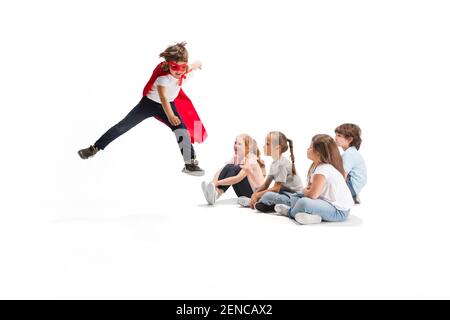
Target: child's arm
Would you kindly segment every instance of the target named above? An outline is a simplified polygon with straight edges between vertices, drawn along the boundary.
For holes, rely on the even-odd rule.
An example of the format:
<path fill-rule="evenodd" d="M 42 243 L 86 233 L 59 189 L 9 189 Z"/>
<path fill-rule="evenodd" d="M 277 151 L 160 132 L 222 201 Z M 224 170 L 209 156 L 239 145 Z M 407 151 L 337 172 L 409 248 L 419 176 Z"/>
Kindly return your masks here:
<path fill-rule="evenodd" d="M 326 179 L 324 175 L 320 174 L 314 174 L 312 178 L 311 184 L 304 191 L 304 196 L 313 199 L 317 199 L 320 195 L 326 183 Z"/>
<path fill-rule="evenodd" d="M 163 86 L 158 85 L 157 88 L 158 93 L 161 101 L 162 106 L 167 117 L 170 123 L 174 126 L 178 126 L 181 122 L 179 118 L 174 114 L 169 101 L 168 101 L 166 92 L 166 88 Z"/>
<path fill-rule="evenodd" d="M 262 185 L 257 188 L 255 192 L 256 193 L 263 192 L 263 191 L 268 189 L 269 188 L 271 183 L 273 179 L 272 177 L 267 177 Z"/>
<path fill-rule="evenodd" d="M 245 170 L 241 170 L 236 176 L 231 177 L 220 180 L 215 183 L 216 187 L 222 185 L 226 186 L 228 185 L 232 185 L 238 183 L 244 179 L 247 175 L 247 173 Z"/>
<path fill-rule="evenodd" d="M 273 179 L 272 177 L 267 177 L 263 185 L 258 188 L 252 196 L 250 204 L 251 207 L 254 208 L 254 206 L 261 198 L 266 192 L 274 192 L 278 193 L 281 190 L 282 184 L 281 182 L 275 182 L 274 186 L 271 188 L 269 188 L 271 183 Z"/>

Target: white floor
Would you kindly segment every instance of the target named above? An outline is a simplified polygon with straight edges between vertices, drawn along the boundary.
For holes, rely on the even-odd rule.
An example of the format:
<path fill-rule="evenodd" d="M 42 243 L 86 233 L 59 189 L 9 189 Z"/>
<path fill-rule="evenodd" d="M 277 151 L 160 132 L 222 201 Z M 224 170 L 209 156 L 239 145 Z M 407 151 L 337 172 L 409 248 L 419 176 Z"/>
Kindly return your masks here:
<path fill-rule="evenodd" d="M 0 267 L 0 298 L 88 298 L 187 299 L 217 299 L 382 298 L 448 297 L 449 279 L 447 272 L 449 264 L 442 249 L 445 243 L 435 241 L 437 237 L 446 236 L 435 229 L 428 240 L 416 238 L 418 228 L 411 229 L 407 222 L 398 224 L 393 217 L 391 224 L 386 224 L 376 215 L 383 215 L 371 198 L 362 196 L 363 204 L 355 208 L 347 222 L 302 226 L 287 218 L 261 213 L 237 206 L 232 189 L 213 207 L 205 205 L 200 187 L 201 179 L 174 172 L 169 181 L 177 181 L 178 194 L 164 191 L 172 185 L 148 184 L 148 191 L 129 182 L 143 178 L 117 176 L 111 180 L 93 173 L 104 160 L 100 158 L 86 162 L 80 162 L 85 174 L 70 173 L 58 192 L 46 198 L 36 197 L 9 207 L 3 214 L 0 229 L 1 262 Z M 41 197 L 46 190 L 37 190 Z M 427 244 L 437 243 L 433 249 Z"/>
<path fill-rule="evenodd" d="M 190 6 L 184 1 L 172 1 L 174 24 L 164 15 L 151 13 L 168 11 L 166 1 L 79 1 L 74 5 L 59 1 L 9 1 L 0 12 L 0 28 L 9 31 L 2 34 L 0 114 L 0 298 L 76 298 L 201 299 L 400 298 L 450 298 L 450 218 L 447 201 L 450 173 L 446 165 L 450 155 L 448 147 L 449 57 L 450 4 L 444 1 L 258 1 L 258 15 L 253 1 L 199 1 Z M 279 129 L 294 141 L 297 171 L 304 177 L 310 164 L 305 154 L 315 133 L 333 134 L 337 125 L 348 122 L 357 123 L 363 131 L 361 151 L 368 166 L 369 181 L 361 195 L 362 205 L 354 209 L 348 222 L 301 226 L 286 218 L 254 212 L 234 206 L 232 191 L 213 208 L 205 206 L 199 179 L 181 174 L 181 159 L 171 132 L 154 119 L 142 122 L 89 162 L 80 160 L 75 151 L 90 144 L 135 106 L 161 51 L 169 45 L 186 39 L 191 62 L 199 58 L 204 68 L 184 86 L 206 126 L 209 136 L 206 142 L 195 147 L 208 178 L 232 155 L 235 136 L 247 132 L 262 146 L 268 132 Z M 182 15 L 190 18 L 177 23 Z"/>

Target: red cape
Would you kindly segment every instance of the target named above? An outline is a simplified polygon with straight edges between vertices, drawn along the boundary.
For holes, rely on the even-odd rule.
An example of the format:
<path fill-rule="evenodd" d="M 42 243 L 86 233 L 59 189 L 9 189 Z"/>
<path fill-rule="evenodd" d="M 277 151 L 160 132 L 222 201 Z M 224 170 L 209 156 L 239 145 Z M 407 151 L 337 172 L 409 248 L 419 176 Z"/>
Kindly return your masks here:
<path fill-rule="evenodd" d="M 206 139 L 207 135 L 206 131 L 191 101 L 183 91 L 181 88 L 179 94 L 174 101 L 177 110 L 179 114 L 186 126 L 191 138 L 191 143 L 197 142 L 200 143 Z M 158 77 L 163 76 L 170 73 L 161 69 L 165 62 L 161 62 L 154 70 L 152 75 L 150 79 L 146 85 L 143 91 L 143 96 L 146 96 L 153 86 L 154 83 Z M 164 123 L 160 118 L 156 117 L 159 120 Z"/>

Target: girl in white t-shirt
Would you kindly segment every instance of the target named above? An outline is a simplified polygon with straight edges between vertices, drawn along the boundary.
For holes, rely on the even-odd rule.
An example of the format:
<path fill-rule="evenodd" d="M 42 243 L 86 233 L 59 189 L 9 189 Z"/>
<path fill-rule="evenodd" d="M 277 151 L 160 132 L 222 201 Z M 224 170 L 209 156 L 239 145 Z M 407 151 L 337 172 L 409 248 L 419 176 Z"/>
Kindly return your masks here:
<path fill-rule="evenodd" d="M 307 152 L 308 158 L 313 161 L 308 173 L 308 185 L 302 194 L 297 194 L 292 197 L 291 202 L 291 207 L 285 204 L 276 204 L 275 211 L 296 220 L 299 224 L 307 224 L 320 223 L 322 220 L 327 221 L 343 221 L 349 216 L 350 209 L 353 204 L 353 198 L 345 180 L 345 173 L 342 161 L 337 144 L 331 136 L 324 134 L 320 134 L 313 137 L 310 147 Z"/>
<path fill-rule="evenodd" d="M 225 193 L 231 185 L 238 197 L 251 197 L 254 191 L 264 182 L 265 168 L 264 162 L 260 158 L 260 152 L 254 139 L 245 133 L 236 137 L 234 145 L 234 156 L 229 162 L 216 173 L 212 181 L 208 183 L 205 181 L 202 182 L 202 190 L 208 204 L 213 205 L 220 196 Z"/>
<path fill-rule="evenodd" d="M 275 204 L 280 203 L 290 204 L 290 198 L 293 193 L 301 192 L 303 188 L 301 179 L 296 173 L 295 164 L 295 160 L 293 152 L 293 142 L 280 132 L 276 131 L 268 134 L 265 140 L 264 151 L 265 155 L 272 157 L 273 161 L 270 167 L 269 173 L 265 181 L 255 192 L 250 199 L 244 197 L 238 198 L 238 203 L 243 206 L 249 206 L 263 212 L 273 212 Z M 291 161 L 282 155 L 289 149 Z M 270 187 L 273 181 L 274 185 Z"/>

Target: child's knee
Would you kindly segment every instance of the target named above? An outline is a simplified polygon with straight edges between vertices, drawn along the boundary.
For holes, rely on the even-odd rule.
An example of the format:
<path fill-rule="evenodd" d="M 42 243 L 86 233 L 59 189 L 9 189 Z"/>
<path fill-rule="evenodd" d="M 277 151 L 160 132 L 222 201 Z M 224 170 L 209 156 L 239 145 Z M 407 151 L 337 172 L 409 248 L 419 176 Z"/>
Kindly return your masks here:
<path fill-rule="evenodd" d="M 270 192 L 266 192 L 262 197 L 262 199 L 265 198 L 272 198 L 277 195 L 275 192 L 269 191 Z"/>
<path fill-rule="evenodd" d="M 225 168 L 229 169 L 233 169 L 240 168 L 239 166 L 232 164 L 227 164 L 226 163 Z"/>
<path fill-rule="evenodd" d="M 260 201 L 264 203 L 269 205 L 273 204 L 274 200 L 275 202 L 277 197 L 278 196 L 280 195 L 274 192 L 268 191 L 270 192 L 267 192 L 262 196 Z"/>
<path fill-rule="evenodd" d="M 295 207 L 296 210 L 294 211 L 301 212 L 306 212 L 307 207 L 308 208 L 310 200 L 309 198 L 304 197 L 302 198 L 301 198 L 296 202 Z"/>

